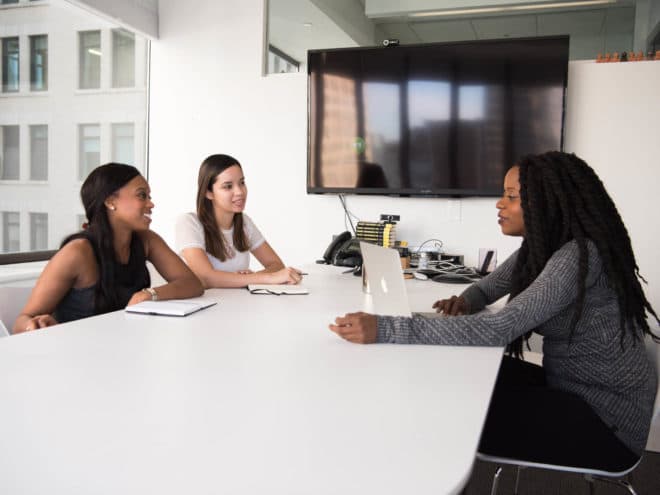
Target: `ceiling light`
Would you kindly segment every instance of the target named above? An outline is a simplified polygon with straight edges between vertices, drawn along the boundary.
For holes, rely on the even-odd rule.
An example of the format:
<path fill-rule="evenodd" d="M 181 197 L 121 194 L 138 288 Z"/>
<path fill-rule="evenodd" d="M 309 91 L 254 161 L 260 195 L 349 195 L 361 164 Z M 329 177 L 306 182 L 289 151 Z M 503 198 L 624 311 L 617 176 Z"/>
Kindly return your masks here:
<path fill-rule="evenodd" d="M 88 53 L 89 53 L 93 55 L 100 56 L 102 55 L 101 51 L 97 49 L 91 48 L 89 48 L 87 49 Z"/>
<path fill-rule="evenodd" d="M 519 11 L 549 9 L 578 7 L 599 5 L 616 3 L 616 0 L 584 0 L 572 2 L 570 1 L 549 3 L 514 5 L 468 9 L 455 9 L 439 11 L 411 13 L 407 17 L 436 17 L 462 15 L 480 14 L 506 12 Z"/>

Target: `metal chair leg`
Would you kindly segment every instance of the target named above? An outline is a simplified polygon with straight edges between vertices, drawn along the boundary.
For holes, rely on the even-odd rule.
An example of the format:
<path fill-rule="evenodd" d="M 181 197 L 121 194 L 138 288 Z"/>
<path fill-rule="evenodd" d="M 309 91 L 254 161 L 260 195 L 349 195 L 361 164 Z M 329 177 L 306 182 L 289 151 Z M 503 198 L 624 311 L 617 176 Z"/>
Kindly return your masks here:
<path fill-rule="evenodd" d="M 520 474 L 521 470 L 525 468 L 525 466 L 517 466 L 516 475 L 516 477 L 514 489 L 514 495 L 518 495 L 519 493 L 519 484 Z"/>
<path fill-rule="evenodd" d="M 632 485 L 627 481 L 622 479 L 618 479 L 599 476 L 595 475 L 591 475 L 587 474 L 584 478 L 589 482 L 590 490 L 590 495 L 594 495 L 594 481 L 599 481 L 616 485 L 626 489 L 630 495 L 637 495 L 637 494 Z"/>
<path fill-rule="evenodd" d="M 500 476 L 502 471 L 502 466 L 498 467 L 493 477 L 493 481 L 492 483 L 490 495 L 496 495 L 498 487 L 499 479 Z"/>

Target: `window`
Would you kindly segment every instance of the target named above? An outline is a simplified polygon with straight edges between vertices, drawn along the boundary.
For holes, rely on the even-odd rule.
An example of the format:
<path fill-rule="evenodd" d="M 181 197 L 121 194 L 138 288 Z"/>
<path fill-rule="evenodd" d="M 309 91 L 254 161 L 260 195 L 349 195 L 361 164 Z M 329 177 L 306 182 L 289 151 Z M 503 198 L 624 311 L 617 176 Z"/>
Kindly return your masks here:
<path fill-rule="evenodd" d="M 2 0 L 1 4 L 3 5 L 10 4 L 16 4 L 20 1 L 18 0 Z"/>
<path fill-rule="evenodd" d="M 7 37 L 2 39 L 2 92 L 15 92 L 19 91 L 19 41 L 18 37 Z"/>
<path fill-rule="evenodd" d="M 96 89 L 100 88 L 101 74 L 101 31 L 85 31 L 79 33 L 79 89 Z"/>
<path fill-rule="evenodd" d="M 19 137 L 19 126 L 15 125 L 9 125 L 7 126 L 2 126 L 2 132 L 0 136 L 2 140 L 2 154 L 0 157 L 0 180 L 19 180 L 20 176 Z"/>
<path fill-rule="evenodd" d="M 120 87 L 131 87 L 135 86 L 135 35 L 122 29 L 116 29 L 112 31 L 112 45 L 113 49 L 112 58 L 113 59 L 112 68 L 113 79 L 112 86 L 117 88 Z"/>
<path fill-rule="evenodd" d="M 79 127 L 79 179 L 83 181 L 92 170 L 100 165 L 100 126 L 97 124 L 81 124 Z"/>
<path fill-rule="evenodd" d="M 30 180 L 37 181 L 44 181 L 48 180 L 48 125 L 30 125 Z"/>
<path fill-rule="evenodd" d="M 272 45 L 269 45 L 268 52 L 268 66 L 267 73 L 281 73 L 300 72 L 300 63 L 287 54 Z"/>
<path fill-rule="evenodd" d="M 48 35 L 35 35 L 29 37 L 30 43 L 30 80 L 31 90 L 36 91 L 43 91 L 48 89 Z"/>
<path fill-rule="evenodd" d="M 29 214 L 30 222 L 30 250 L 35 251 L 48 250 L 48 213 L 31 213 Z"/>
<path fill-rule="evenodd" d="M 19 0 L 18 5 L 0 6 L 0 274 L 4 265 L 48 259 L 53 253 L 41 251 L 56 249 L 59 240 L 81 229 L 84 213 L 79 194 L 81 183 L 97 166 L 114 160 L 129 163 L 144 173 L 146 160 L 149 40 L 75 5 L 86 3 L 45 0 Z"/>
<path fill-rule="evenodd" d="M 135 160 L 134 155 L 134 125 L 131 123 L 123 123 L 119 124 L 112 124 L 112 143 L 113 149 L 112 160 L 116 162 L 132 165 L 134 165 Z"/>
<path fill-rule="evenodd" d="M 3 238 L 2 242 L 3 252 L 16 252 L 20 251 L 20 216 L 19 212 L 2 212 L 2 228 Z"/>

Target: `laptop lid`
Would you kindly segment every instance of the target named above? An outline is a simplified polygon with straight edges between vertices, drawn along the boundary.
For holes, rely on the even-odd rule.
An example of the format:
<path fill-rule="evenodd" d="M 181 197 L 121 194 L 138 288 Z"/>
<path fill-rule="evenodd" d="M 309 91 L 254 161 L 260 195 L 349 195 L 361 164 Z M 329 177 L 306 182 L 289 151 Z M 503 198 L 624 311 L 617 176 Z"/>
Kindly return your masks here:
<path fill-rule="evenodd" d="M 374 313 L 389 316 L 405 316 L 410 317 L 411 313 L 404 281 L 399 254 L 396 250 L 360 241 L 360 247 L 363 259 L 363 269 L 369 289 L 368 295 L 373 305 L 372 309 Z"/>

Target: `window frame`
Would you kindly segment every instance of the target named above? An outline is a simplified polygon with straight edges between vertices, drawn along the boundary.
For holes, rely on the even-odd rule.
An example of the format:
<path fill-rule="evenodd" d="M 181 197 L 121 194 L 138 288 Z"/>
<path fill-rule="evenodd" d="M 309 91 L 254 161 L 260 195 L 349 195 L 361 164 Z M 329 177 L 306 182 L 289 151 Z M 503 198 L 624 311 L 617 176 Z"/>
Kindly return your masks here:
<path fill-rule="evenodd" d="M 144 127 L 144 144 L 145 148 L 142 150 L 136 150 L 144 157 L 143 172 L 144 176 L 148 179 L 149 173 L 149 101 L 151 66 L 151 42 L 147 39 L 145 45 L 145 63 L 144 90 L 146 93 L 146 107 Z M 34 251 L 24 251 L 8 253 L 0 253 L 0 267 L 4 265 L 13 265 L 27 263 L 48 261 L 57 253 L 58 249 L 50 249 L 52 250 Z M 80 71 L 79 63 L 80 45 L 80 40 L 79 33 L 82 31 L 77 31 L 78 35 L 78 53 L 77 70 Z M 77 83 L 76 91 L 82 91 L 79 86 L 80 78 L 80 72 L 77 76 Z M 138 122 L 134 121 L 134 133 L 138 132 Z M 49 134 L 48 138 L 50 142 L 50 125 L 47 124 Z M 0 44 L 1 46 L 4 38 L 0 37 Z M 2 50 L 0 46 L 0 64 L 1 60 Z M 20 56 L 20 36 L 19 38 L 19 58 Z M 135 74 L 137 85 L 137 66 Z M 103 74 L 100 75 L 102 85 Z M 103 42 L 103 38 L 101 34 L 101 43 Z M 0 93 L 2 89 L 0 80 Z M 44 1 L 42 0 L 29 0 L 32 1 Z M 98 31 L 96 28 L 90 31 Z M 20 84 L 20 72 L 19 74 L 19 86 Z M 19 71 L 20 69 L 20 58 L 19 60 Z M 95 91 L 95 89 L 91 89 L 88 91 Z M 82 226 L 77 226 L 78 230 Z"/>

